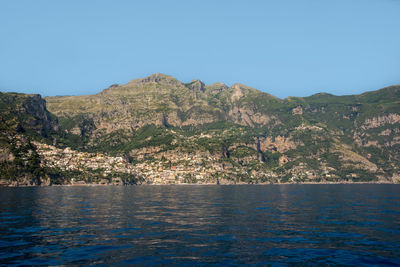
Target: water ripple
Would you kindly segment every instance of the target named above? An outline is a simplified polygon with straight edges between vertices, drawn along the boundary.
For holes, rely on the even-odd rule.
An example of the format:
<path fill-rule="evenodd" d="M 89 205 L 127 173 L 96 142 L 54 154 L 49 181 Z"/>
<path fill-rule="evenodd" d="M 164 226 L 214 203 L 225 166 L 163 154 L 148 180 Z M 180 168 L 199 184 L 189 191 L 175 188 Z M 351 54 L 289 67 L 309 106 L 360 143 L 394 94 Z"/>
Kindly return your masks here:
<path fill-rule="evenodd" d="M 264 186 L 150 186 L 128 187 L 60 187 L 38 188 L 0 188 L 0 265 L 130 265 L 134 264 L 151 265 L 197 265 L 201 266 L 216 265 L 260 265 L 283 266 L 295 264 L 307 265 L 393 266 L 400 265 L 400 185 L 268 185 Z"/>

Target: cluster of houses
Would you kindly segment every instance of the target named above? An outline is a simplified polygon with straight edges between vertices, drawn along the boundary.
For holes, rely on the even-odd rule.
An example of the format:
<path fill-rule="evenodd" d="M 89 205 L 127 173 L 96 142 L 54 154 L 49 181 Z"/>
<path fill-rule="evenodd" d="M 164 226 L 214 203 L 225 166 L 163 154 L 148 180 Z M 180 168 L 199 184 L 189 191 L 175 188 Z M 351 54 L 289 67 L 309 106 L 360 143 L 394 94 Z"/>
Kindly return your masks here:
<path fill-rule="evenodd" d="M 121 157 L 114 157 L 99 153 L 92 153 L 75 151 L 69 148 L 61 149 L 51 145 L 35 142 L 34 144 L 41 159 L 42 166 L 53 168 L 58 168 L 64 171 L 81 171 L 102 173 L 104 177 L 112 173 L 122 173 L 135 175 L 139 174 L 145 178 L 145 182 L 151 184 L 173 184 L 196 183 L 200 184 L 215 183 L 218 179 L 215 177 L 223 177 L 223 173 L 227 174 L 227 170 L 224 164 L 219 163 L 215 158 L 205 157 L 202 155 L 184 156 L 180 155 L 167 159 L 157 159 L 150 161 L 144 160 L 135 164 L 130 163 L 125 159 Z"/>
<path fill-rule="evenodd" d="M 176 184 L 195 183 L 199 184 L 206 183 L 215 183 L 215 176 L 224 171 L 221 164 L 213 164 L 212 158 L 203 158 L 198 155 L 189 157 L 177 158 L 173 156 L 167 159 L 163 159 L 151 161 L 144 161 L 135 165 L 135 168 L 145 176 L 150 182 L 157 184 Z"/>
<path fill-rule="evenodd" d="M 51 145 L 35 142 L 34 144 L 41 159 L 42 166 L 53 168 L 58 168 L 64 171 L 82 171 L 88 173 L 95 173 L 106 177 L 112 174 L 114 176 L 120 174 L 135 176 L 139 175 L 144 178 L 144 183 L 153 184 L 189 184 L 242 183 L 245 179 L 248 181 L 262 181 L 263 176 L 267 176 L 264 180 L 266 181 L 277 176 L 273 173 L 266 173 L 265 171 L 247 170 L 241 166 L 234 166 L 231 164 L 211 155 L 202 153 L 192 154 L 172 152 L 168 153 L 161 153 L 156 157 L 151 160 L 144 159 L 134 163 L 130 163 L 124 157 L 114 157 L 99 153 L 92 153 L 75 151 L 69 148 L 61 149 Z"/>
<path fill-rule="evenodd" d="M 60 149 L 50 145 L 35 142 L 34 144 L 37 148 L 37 151 L 41 158 L 42 164 L 48 167 L 57 167 L 63 170 L 82 170 L 86 169 L 97 170 L 103 170 L 106 174 L 114 171 L 126 173 L 130 173 L 132 169 L 126 161 L 126 160 L 121 157 L 112 157 L 99 153 L 94 153 L 80 152 L 70 149 L 71 148 Z"/>

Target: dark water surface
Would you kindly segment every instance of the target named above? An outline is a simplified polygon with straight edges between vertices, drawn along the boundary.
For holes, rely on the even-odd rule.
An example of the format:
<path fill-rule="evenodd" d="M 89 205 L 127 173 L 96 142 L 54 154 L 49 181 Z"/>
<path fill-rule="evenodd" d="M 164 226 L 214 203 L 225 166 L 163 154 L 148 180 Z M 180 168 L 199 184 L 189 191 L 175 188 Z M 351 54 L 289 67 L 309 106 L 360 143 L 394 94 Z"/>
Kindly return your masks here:
<path fill-rule="evenodd" d="M 400 185 L 307 185 L 199 186 L 63 187 L 24 188 L 0 188 L 0 264 L 5 265 L 59 265 L 64 264 L 87 265 L 130 265 L 134 264 L 155 265 L 212 265 L 269 264 L 277 266 L 296 263 L 308 265 L 400 265 Z"/>

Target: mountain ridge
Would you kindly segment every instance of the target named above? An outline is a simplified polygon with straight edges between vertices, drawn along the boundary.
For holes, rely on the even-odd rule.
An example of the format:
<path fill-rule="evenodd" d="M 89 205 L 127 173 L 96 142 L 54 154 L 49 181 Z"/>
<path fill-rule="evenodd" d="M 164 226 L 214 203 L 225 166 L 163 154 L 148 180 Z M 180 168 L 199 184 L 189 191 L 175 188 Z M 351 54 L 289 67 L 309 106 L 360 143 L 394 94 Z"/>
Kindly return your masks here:
<path fill-rule="evenodd" d="M 22 107 L 32 96 L 20 94 L 20 98 L 25 100 L 14 101 L 11 96 L 0 98 L 2 125 L 21 120 L 13 115 L 13 110 L 21 110 L 21 117 L 49 113 L 41 119 L 32 119 L 36 124 L 17 123 L 13 129 L 4 126 L 2 168 L 12 169 L 14 165 L 10 159 L 17 156 L 25 163 L 23 152 L 12 152 L 11 136 L 25 138 L 27 147 L 37 146 L 31 153 L 36 153 L 35 165 L 42 180 L 48 183 L 70 183 L 73 176 L 85 183 L 179 183 L 263 183 L 302 182 L 358 182 L 362 181 L 395 182 L 400 179 L 400 86 L 391 86 L 357 95 L 337 96 L 325 93 L 321 93 L 306 97 L 290 97 L 281 99 L 239 83 L 229 86 L 222 83 L 207 85 L 200 80 L 184 83 L 171 76 L 157 73 L 144 78 L 134 79 L 126 84 L 115 84 L 94 95 L 45 97 L 43 101 L 39 99 L 31 109 L 41 111 L 32 113 Z M 23 170 L 28 163 L 21 164 L 16 170 Z M 36 164 L 39 156 L 40 166 Z"/>

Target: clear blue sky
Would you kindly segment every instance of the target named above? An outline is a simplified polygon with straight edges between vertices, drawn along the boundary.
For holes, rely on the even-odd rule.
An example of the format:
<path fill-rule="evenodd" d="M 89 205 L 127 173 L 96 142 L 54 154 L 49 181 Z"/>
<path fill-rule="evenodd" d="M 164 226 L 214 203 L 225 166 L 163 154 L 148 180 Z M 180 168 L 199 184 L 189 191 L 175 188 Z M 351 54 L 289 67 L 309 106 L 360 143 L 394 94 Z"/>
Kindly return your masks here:
<path fill-rule="evenodd" d="M 132 79 L 158 72 L 171 75 L 184 82 L 199 78 L 207 84 L 219 81 L 230 85 L 240 82 L 282 98 L 288 96 L 305 96 L 322 91 L 340 95 L 358 93 L 400 83 L 400 0 L 266 0 L 262 1 L 184 0 L 145 1 L 93 0 L 0 0 L 0 91 L 12 91 L 53 95 L 94 94 L 114 83 L 125 83 Z"/>

